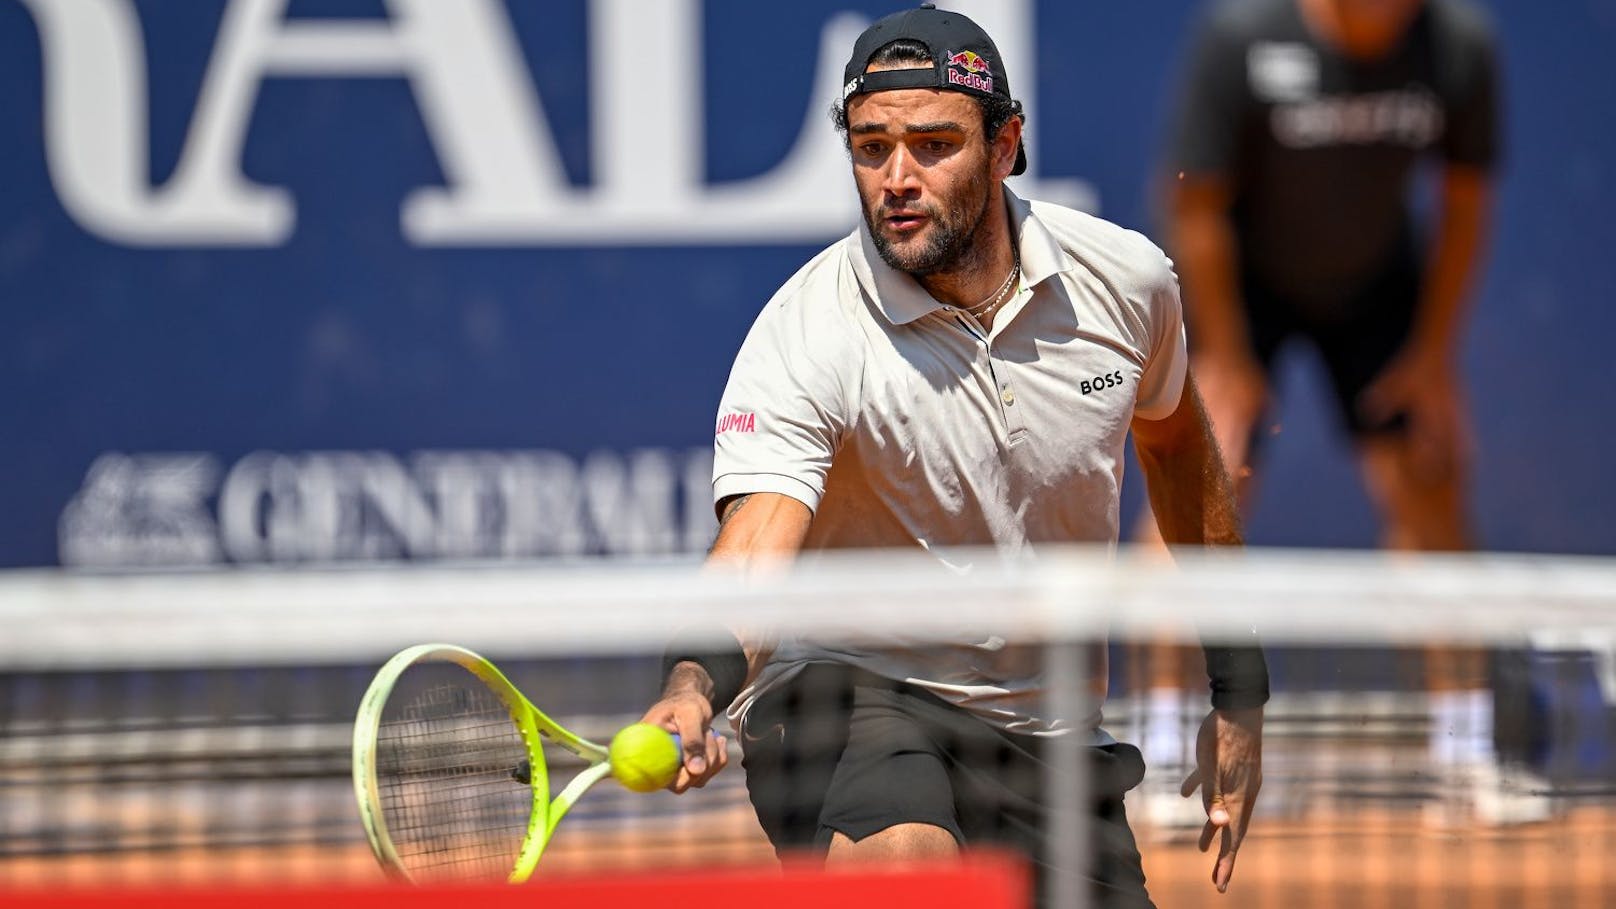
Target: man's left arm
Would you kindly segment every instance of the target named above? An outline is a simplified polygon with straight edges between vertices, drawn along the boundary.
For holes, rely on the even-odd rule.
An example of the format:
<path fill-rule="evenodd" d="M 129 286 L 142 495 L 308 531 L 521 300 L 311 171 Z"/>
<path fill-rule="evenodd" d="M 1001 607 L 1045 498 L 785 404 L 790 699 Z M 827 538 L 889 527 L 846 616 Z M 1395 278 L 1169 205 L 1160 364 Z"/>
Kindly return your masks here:
<path fill-rule="evenodd" d="M 1370 418 L 1382 421 L 1400 413 L 1408 415 L 1415 455 L 1422 468 L 1437 477 L 1462 467 L 1469 443 L 1459 375 L 1459 349 L 1468 308 L 1470 286 L 1482 256 L 1491 206 L 1491 179 L 1486 169 L 1451 163 L 1443 171 L 1439 193 L 1438 222 L 1427 253 L 1425 278 L 1412 330 L 1403 350 L 1364 392 L 1360 405 Z"/>
<path fill-rule="evenodd" d="M 1221 833 L 1220 849 L 1211 878 L 1221 893 L 1227 889 L 1261 783 L 1261 734 L 1264 703 L 1268 695 L 1266 663 L 1254 641 L 1244 646 L 1206 645 L 1207 666 L 1212 685 L 1213 708 L 1202 725 L 1196 746 L 1197 768 L 1183 784 L 1186 798 L 1199 788 L 1209 818 L 1201 834 L 1200 849 L 1207 852 L 1214 837 Z M 1160 421 L 1135 417 L 1132 426 L 1135 447 L 1147 484 L 1151 506 L 1165 543 L 1171 545 L 1240 546 L 1243 542 L 1233 489 L 1192 377 L 1187 374 L 1177 408 Z"/>
<path fill-rule="evenodd" d="M 1472 11 L 1448 21 L 1451 51 L 1440 55 L 1442 93 L 1445 99 L 1444 126 L 1437 150 L 1443 166 L 1437 201 L 1437 220 L 1425 253 L 1423 285 L 1410 336 L 1403 349 L 1364 392 L 1357 406 L 1372 420 L 1383 420 L 1406 413 L 1415 465 L 1432 479 L 1444 479 L 1461 473 L 1470 452 L 1469 430 L 1459 375 L 1459 348 L 1469 308 L 1470 286 L 1482 259 L 1491 208 L 1493 174 L 1498 166 L 1501 144 L 1501 109 L 1499 52 L 1492 27 Z"/>

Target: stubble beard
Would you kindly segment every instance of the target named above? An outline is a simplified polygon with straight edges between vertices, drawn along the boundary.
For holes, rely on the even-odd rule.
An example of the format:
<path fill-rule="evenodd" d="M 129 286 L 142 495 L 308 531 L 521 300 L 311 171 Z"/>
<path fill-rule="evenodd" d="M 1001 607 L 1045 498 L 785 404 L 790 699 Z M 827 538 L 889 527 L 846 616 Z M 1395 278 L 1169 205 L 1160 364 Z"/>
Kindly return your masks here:
<path fill-rule="evenodd" d="M 988 170 L 986 166 L 972 176 L 955 202 L 946 208 L 935 205 L 903 205 L 904 209 L 918 209 L 924 213 L 929 225 L 929 235 L 920 249 L 900 250 L 882 230 L 882 220 L 889 207 L 885 202 L 863 206 L 866 224 L 878 254 L 891 267 L 919 278 L 965 270 L 988 254 L 976 240 L 987 219 L 991 197 Z"/>

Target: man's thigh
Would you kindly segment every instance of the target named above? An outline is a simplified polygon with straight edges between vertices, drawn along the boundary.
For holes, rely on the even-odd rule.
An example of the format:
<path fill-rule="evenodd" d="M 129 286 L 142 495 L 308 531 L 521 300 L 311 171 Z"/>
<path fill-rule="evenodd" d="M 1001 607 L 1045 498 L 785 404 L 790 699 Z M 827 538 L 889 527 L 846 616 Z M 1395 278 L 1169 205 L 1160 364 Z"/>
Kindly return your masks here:
<path fill-rule="evenodd" d="M 780 856 L 814 850 L 827 792 L 847 743 L 848 725 L 852 710 L 852 674 L 848 668 L 832 664 L 814 664 L 805 668 L 781 688 L 764 695 L 749 712 L 739 729 L 747 791 L 761 826 Z"/>

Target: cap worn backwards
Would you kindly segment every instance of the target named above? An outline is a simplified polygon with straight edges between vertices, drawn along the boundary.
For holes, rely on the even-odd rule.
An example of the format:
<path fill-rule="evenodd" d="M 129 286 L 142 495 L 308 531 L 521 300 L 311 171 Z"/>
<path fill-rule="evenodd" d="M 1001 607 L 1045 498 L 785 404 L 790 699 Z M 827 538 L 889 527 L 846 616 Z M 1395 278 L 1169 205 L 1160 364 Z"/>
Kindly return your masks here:
<path fill-rule="evenodd" d="M 957 12 L 939 10 L 929 3 L 882 18 L 861 34 L 844 69 L 843 103 L 858 95 L 899 89 L 926 88 L 957 91 L 974 96 L 996 96 L 1011 100 L 1018 116 L 1021 112 L 1019 103 L 1012 99 L 1002 58 L 988 34 L 972 20 Z M 897 40 L 912 40 L 927 47 L 933 66 L 866 72 L 871 58 L 883 47 Z M 1017 159 L 1011 174 L 1022 174 L 1026 169 L 1025 146 L 1018 144 Z"/>

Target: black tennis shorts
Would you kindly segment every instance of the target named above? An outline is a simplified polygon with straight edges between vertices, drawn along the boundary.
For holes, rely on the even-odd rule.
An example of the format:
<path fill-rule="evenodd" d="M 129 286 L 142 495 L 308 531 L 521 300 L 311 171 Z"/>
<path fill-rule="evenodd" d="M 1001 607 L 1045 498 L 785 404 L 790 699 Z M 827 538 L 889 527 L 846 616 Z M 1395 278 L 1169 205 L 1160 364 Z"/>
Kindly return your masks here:
<path fill-rule="evenodd" d="M 925 823 L 948 830 L 961 845 L 992 845 L 1011 848 L 1032 860 L 1039 891 L 1044 885 L 1045 744 L 1037 737 L 1004 732 L 919 688 L 835 664 L 813 664 L 781 688 L 768 693 L 748 712 L 741 737 L 747 788 L 760 822 L 780 856 L 825 855 L 834 831 L 857 841 L 897 823 Z M 1123 809 L 1123 793 L 1139 783 L 1145 768 L 1136 747 L 1121 745 L 1083 749 L 1088 756 L 1093 813 L 1089 836 L 1094 853 L 1086 873 L 1091 882 L 1094 907 L 1150 907 L 1140 857 Z"/>
<path fill-rule="evenodd" d="M 1324 302 L 1305 302 L 1290 298 L 1248 278 L 1243 289 L 1248 332 L 1257 358 L 1270 378 L 1280 349 L 1295 338 L 1307 341 L 1318 351 L 1325 365 L 1343 425 L 1355 438 L 1402 434 L 1406 429 L 1406 418 L 1399 414 L 1383 420 L 1370 420 L 1361 407 L 1360 396 L 1410 340 L 1424 279 L 1412 248 L 1397 255 L 1371 279 L 1354 288 L 1341 290 L 1337 298 Z"/>

